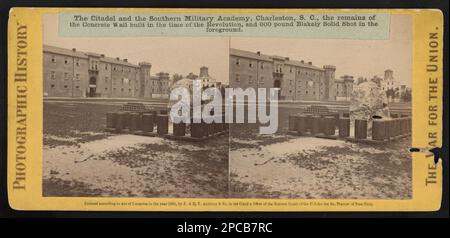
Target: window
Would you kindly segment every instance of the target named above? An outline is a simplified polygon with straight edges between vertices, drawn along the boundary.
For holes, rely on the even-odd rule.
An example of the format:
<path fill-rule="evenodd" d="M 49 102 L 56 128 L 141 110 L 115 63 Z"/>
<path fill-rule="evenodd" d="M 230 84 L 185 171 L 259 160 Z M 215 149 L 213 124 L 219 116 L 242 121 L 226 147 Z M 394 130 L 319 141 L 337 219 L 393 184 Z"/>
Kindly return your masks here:
<path fill-rule="evenodd" d="M 304 92 L 307 94 L 308 94 L 308 91 Z"/>
<path fill-rule="evenodd" d="M 51 62 L 55 63 L 56 61 L 56 60 L 55 56 L 52 56 L 51 58 Z"/>
<path fill-rule="evenodd" d="M 56 86 L 53 84 L 51 84 L 51 88 L 54 88 Z"/>
<path fill-rule="evenodd" d="M 108 88 L 106 86 L 105 91 L 108 91 Z"/>
<path fill-rule="evenodd" d="M 55 72 L 56 71 L 51 71 L 51 78 L 52 80 L 56 79 Z"/>
<path fill-rule="evenodd" d="M 282 73 L 282 67 L 279 63 L 277 66 L 276 64 L 276 72 L 278 73 Z"/>
<path fill-rule="evenodd" d="M 78 80 L 79 80 L 80 73 L 79 75 L 77 72 L 75 79 Z"/>
<path fill-rule="evenodd" d="M 251 60 L 249 63 L 249 67 L 252 68 L 253 65 Z"/>
<path fill-rule="evenodd" d="M 77 84 L 76 86 L 77 90 L 79 87 Z"/>
<path fill-rule="evenodd" d="M 68 62 L 67 58 L 65 58 L 64 63 L 67 64 L 68 64 Z"/>
<path fill-rule="evenodd" d="M 240 75 L 238 74 L 236 74 L 235 81 L 240 82 Z"/>
<path fill-rule="evenodd" d="M 64 80 L 68 80 L 68 73 L 66 71 L 64 74 Z"/>
<path fill-rule="evenodd" d="M 238 58 L 236 61 L 236 65 L 240 65 L 240 60 Z"/>
<path fill-rule="evenodd" d="M 260 78 L 260 84 L 263 84 L 264 82 L 264 77 L 262 75 Z"/>
<path fill-rule="evenodd" d="M 105 83 L 109 82 L 108 81 L 108 77 L 106 75 L 105 77 Z"/>
<path fill-rule="evenodd" d="M 248 83 L 253 83 L 253 78 L 250 74 L 248 81 L 250 82 Z"/>
<path fill-rule="evenodd" d="M 107 64 L 105 64 L 105 70 L 109 69 L 108 68 Z"/>
<path fill-rule="evenodd" d="M 125 89 L 121 88 L 121 92 L 125 91 L 123 90 Z"/>
<path fill-rule="evenodd" d="M 81 65 L 79 64 L 79 60 L 77 59 L 75 65 L 76 63 L 76 67 L 77 66 Z"/>
<path fill-rule="evenodd" d="M 68 85 L 64 85 L 64 88 L 68 88 Z"/>
<path fill-rule="evenodd" d="M 264 63 L 262 61 L 260 64 L 260 68 L 263 69 L 264 69 Z"/>
<path fill-rule="evenodd" d="M 290 73 L 292 73 L 293 72 L 292 65 L 290 68 Z"/>

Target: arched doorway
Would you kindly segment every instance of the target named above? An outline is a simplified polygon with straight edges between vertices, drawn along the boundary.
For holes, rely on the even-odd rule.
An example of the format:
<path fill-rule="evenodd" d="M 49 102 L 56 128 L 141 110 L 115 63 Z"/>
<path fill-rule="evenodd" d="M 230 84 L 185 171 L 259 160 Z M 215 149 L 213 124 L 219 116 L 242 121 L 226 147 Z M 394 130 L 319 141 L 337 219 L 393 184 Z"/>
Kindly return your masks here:
<path fill-rule="evenodd" d="M 96 77 L 90 77 L 89 82 L 89 97 L 95 97 L 96 95 Z"/>
<path fill-rule="evenodd" d="M 277 79 L 275 81 L 274 79 L 274 83 L 273 87 L 275 88 L 278 88 L 279 90 L 277 92 L 277 99 L 280 99 L 281 91 L 281 80 Z"/>

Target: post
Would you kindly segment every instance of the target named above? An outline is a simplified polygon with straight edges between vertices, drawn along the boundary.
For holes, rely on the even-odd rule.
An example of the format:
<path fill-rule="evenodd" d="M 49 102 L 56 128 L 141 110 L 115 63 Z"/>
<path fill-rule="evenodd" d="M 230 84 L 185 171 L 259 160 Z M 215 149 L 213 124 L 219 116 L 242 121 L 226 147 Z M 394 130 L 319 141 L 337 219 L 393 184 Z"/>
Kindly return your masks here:
<path fill-rule="evenodd" d="M 355 121 L 355 138 L 358 139 L 366 139 L 367 137 L 367 120 L 363 120 L 357 119 Z"/>
<path fill-rule="evenodd" d="M 312 127 L 313 121 L 311 120 L 313 120 L 311 115 L 306 115 L 305 124 L 305 131 L 309 130 L 311 133 L 312 135 Z"/>
<path fill-rule="evenodd" d="M 183 122 L 178 122 L 180 123 L 173 123 L 173 135 L 176 136 L 185 136 L 186 126 L 187 125 Z"/>
<path fill-rule="evenodd" d="M 394 119 L 389 119 L 387 122 L 387 127 L 386 125 L 387 130 L 387 134 L 386 134 L 389 139 L 393 139 L 395 136 L 395 123 Z"/>
<path fill-rule="evenodd" d="M 139 129 L 140 121 L 140 117 L 139 113 L 131 113 L 130 116 L 130 131 L 135 131 Z"/>
<path fill-rule="evenodd" d="M 333 126 L 334 124 L 335 130 L 338 126 L 339 122 L 339 117 L 340 119 L 339 113 L 335 113 L 334 116 L 334 121 Z M 334 136 L 334 133 L 333 134 Z"/>
<path fill-rule="evenodd" d="M 396 137 L 400 135 L 401 133 L 401 119 L 397 118 L 395 118 L 394 121 L 395 128 L 394 132 L 395 132 L 394 136 Z"/>
<path fill-rule="evenodd" d="M 144 113 L 142 116 L 142 121 L 141 119 L 142 126 L 142 130 L 145 132 L 153 132 L 154 125 L 153 114 L 148 113 Z"/>
<path fill-rule="evenodd" d="M 386 138 L 387 137 L 386 132 L 387 132 L 386 127 L 387 121 L 382 119 L 375 119 L 373 120 L 372 129 L 372 139 L 378 141 L 384 141 Z"/>
<path fill-rule="evenodd" d="M 297 122 L 296 124 L 297 132 L 299 135 L 303 135 L 306 131 L 306 123 L 307 117 L 303 115 L 301 115 L 297 117 Z"/>
<path fill-rule="evenodd" d="M 191 137 L 198 138 L 202 138 L 204 135 L 203 127 L 202 123 L 193 123 L 194 119 L 190 125 L 190 129 Z"/>
<path fill-rule="evenodd" d="M 322 119 L 323 123 L 322 128 L 325 135 L 334 135 L 335 133 L 335 117 L 333 116 L 326 116 Z"/>
<path fill-rule="evenodd" d="M 339 137 L 344 138 L 349 137 L 350 135 L 350 118 L 346 117 L 348 118 L 340 118 L 339 121 Z"/>
<path fill-rule="evenodd" d="M 168 115 L 158 115 L 157 118 L 157 132 L 159 135 L 163 135 L 168 134 Z"/>
<path fill-rule="evenodd" d="M 411 117 L 408 117 L 407 122 L 408 127 L 407 125 L 408 132 L 407 130 L 408 135 L 409 134 L 412 134 L 412 121 Z"/>
<path fill-rule="evenodd" d="M 120 132 L 124 129 L 124 125 L 125 115 L 123 112 L 119 112 L 118 114 L 117 112 L 116 122 L 115 124 L 116 132 Z"/>
<path fill-rule="evenodd" d="M 109 128 L 115 128 L 117 113 L 112 112 L 108 112 L 106 115 L 106 127 Z"/>
<path fill-rule="evenodd" d="M 293 115 L 289 115 L 289 119 L 288 117 L 289 123 L 288 121 L 289 126 L 288 130 L 291 131 L 296 131 L 297 129 L 296 124 L 297 120 L 297 116 Z"/>
<path fill-rule="evenodd" d="M 124 112 L 123 127 L 124 128 L 129 129 L 130 127 L 131 116 L 130 112 Z"/>
<path fill-rule="evenodd" d="M 321 122 L 322 118 L 319 116 L 312 116 L 312 127 L 311 134 L 314 135 L 318 134 L 321 132 L 320 125 L 321 127 Z"/>

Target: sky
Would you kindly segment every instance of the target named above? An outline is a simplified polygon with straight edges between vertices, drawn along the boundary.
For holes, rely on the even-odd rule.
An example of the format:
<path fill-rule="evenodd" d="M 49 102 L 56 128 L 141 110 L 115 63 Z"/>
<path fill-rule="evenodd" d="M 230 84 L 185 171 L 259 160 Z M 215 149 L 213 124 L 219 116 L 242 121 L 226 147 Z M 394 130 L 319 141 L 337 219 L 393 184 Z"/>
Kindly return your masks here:
<path fill-rule="evenodd" d="M 200 67 L 204 66 L 208 66 L 210 76 L 221 82 L 228 82 L 229 52 L 229 37 L 60 37 L 58 34 L 58 14 L 45 14 L 43 20 L 43 40 L 44 44 L 66 48 L 70 49 L 75 48 L 80 51 L 104 54 L 109 57 L 114 57 L 127 58 L 128 62 L 136 64 L 141 61 L 145 61 L 152 64 L 151 74 L 153 75 L 162 71 L 171 74 L 178 73 L 185 76 L 192 72 L 199 75 Z"/>
<path fill-rule="evenodd" d="M 337 39 L 309 39 L 287 38 L 265 38 L 255 37 L 251 38 L 237 37 L 230 38 L 226 37 L 59 37 L 58 32 L 58 18 L 56 14 L 45 14 L 43 21 L 44 26 L 43 39 L 45 44 L 83 51 L 99 53 L 111 57 L 127 58 L 129 62 L 136 64 L 141 61 L 146 61 L 152 64 L 151 75 L 163 71 L 171 74 L 178 73 L 185 75 L 192 72 L 198 75 L 201 66 L 209 66 L 209 74 L 218 81 L 228 83 L 229 51 L 230 47 L 254 52 L 261 51 L 262 54 L 277 55 L 299 60 L 310 61 L 316 66 L 331 65 L 336 66 L 336 78 L 346 74 L 356 78 L 360 76 L 370 78 L 375 75 L 383 76 L 385 69 L 392 69 L 394 73 L 394 78 L 401 84 L 411 85 L 412 57 L 412 31 L 410 16 L 398 15 L 391 15 L 390 36 L 388 40 L 359 40 Z"/>

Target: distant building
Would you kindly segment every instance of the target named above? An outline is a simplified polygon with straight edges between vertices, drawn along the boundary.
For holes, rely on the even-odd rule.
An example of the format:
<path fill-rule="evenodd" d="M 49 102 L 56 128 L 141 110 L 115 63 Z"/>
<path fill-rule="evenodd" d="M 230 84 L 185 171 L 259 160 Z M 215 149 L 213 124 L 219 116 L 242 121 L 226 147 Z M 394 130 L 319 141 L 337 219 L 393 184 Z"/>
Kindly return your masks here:
<path fill-rule="evenodd" d="M 261 54 L 260 52 L 253 52 L 236 49 L 230 49 L 230 87 L 239 87 L 244 89 L 249 87 L 254 88 L 280 88 L 279 98 L 289 100 L 310 100 L 333 101 L 350 98 L 353 81 L 353 77 L 348 76 L 344 79 L 339 80 L 335 80 L 335 66 L 327 65 L 320 67 L 315 66 L 310 62 L 305 63 L 303 60 L 299 61 L 279 56 Z M 339 86 L 339 95 L 337 89 Z"/>
<path fill-rule="evenodd" d="M 386 90 L 398 88 L 398 86 L 399 86 L 394 78 L 393 74 L 393 70 L 387 69 L 384 73 L 384 77 L 382 81 L 381 86 L 382 90 L 386 91 Z"/>
<path fill-rule="evenodd" d="M 200 79 L 202 83 L 202 87 L 216 87 L 216 80 L 212 77 L 210 76 L 208 71 L 208 67 L 204 66 L 203 65 L 200 69 L 199 79 Z"/>
<path fill-rule="evenodd" d="M 336 90 L 336 101 L 348 101 L 351 99 L 351 95 L 353 91 L 353 87 L 354 81 L 353 76 L 345 75 L 340 77 L 342 78 L 338 80 L 335 80 Z"/>
<path fill-rule="evenodd" d="M 103 54 L 77 51 L 75 48 L 68 49 L 46 45 L 44 45 L 43 52 L 43 58 L 44 96 L 65 97 L 110 97 L 133 98 L 148 98 L 156 96 L 168 97 L 169 78 L 167 73 L 153 78 L 150 75 L 152 65 L 146 62 L 142 62 L 137 65 L 129 63 L 127 59 L 113 58 L 107 57 Z"/>

